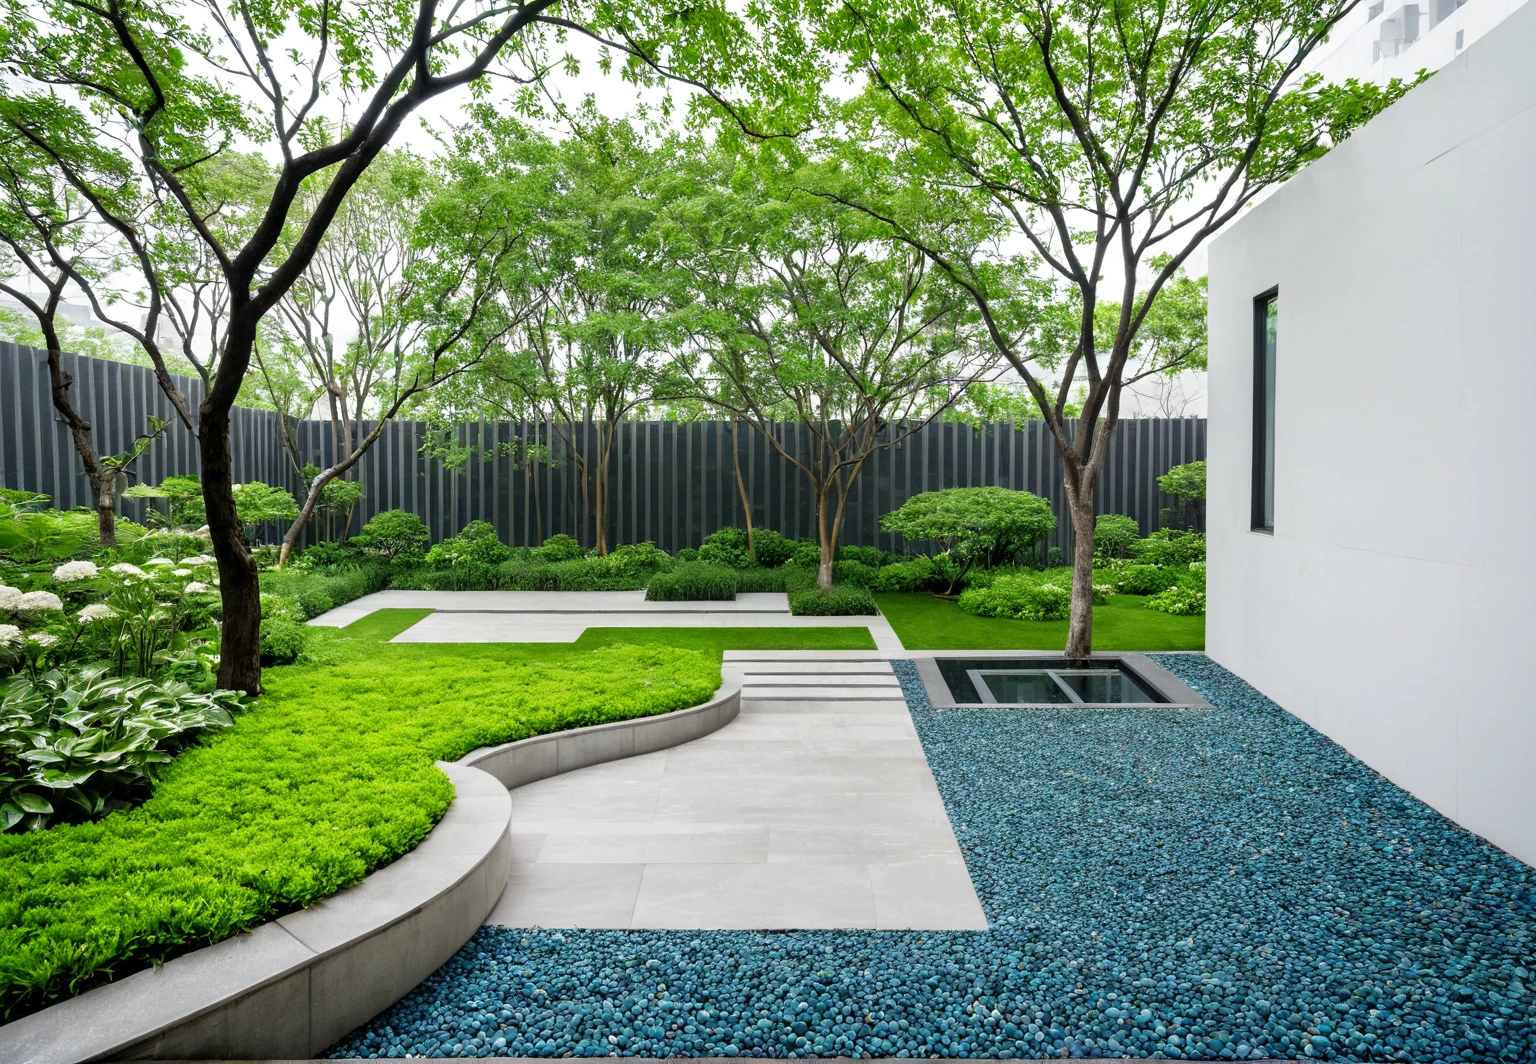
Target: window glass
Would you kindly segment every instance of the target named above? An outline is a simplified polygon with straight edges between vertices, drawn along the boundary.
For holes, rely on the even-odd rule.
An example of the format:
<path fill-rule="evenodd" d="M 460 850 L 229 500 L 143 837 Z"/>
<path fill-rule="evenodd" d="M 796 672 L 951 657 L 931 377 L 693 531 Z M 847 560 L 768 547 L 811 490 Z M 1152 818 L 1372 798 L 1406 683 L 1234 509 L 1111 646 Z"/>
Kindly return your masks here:
<path fill-rule="evenodd" d="M 1253 490 L 1252 528 L 1273 532 L 1274 522 L 1276 381 L 1277 343 L 1277 293 L 1270 292 L 1255 299 Z"/>

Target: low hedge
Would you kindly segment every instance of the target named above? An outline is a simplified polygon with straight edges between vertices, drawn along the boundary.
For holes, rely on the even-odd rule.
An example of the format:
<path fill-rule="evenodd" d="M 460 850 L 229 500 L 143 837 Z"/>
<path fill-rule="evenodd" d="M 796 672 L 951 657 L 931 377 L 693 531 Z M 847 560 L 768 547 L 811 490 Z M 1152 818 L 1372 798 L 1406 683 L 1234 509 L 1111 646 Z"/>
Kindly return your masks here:
<path fill-rule="evenodd" d="M 387 564 L 375 561 L 360 561 L 352 563 L 343 563 L 322 569 L 308 570 L 293 568 L 263 572 L 260 576 L 262 592 L 292 600 L 298 604 L 307 620 L 346 603 L 391 586 L 391 570 Z"/>
<path fill-rule="evenodd" d="M 873 595 L 867 588 L 851 585 L 835 585 L 830 590 L 814 587 L 789 594 L 790 613 L 800 616 L 853 616 L 876 615 L 878 611 Z"/>
<path fill-rule="evenodd" d="M 212 943 L 333 894 L 415 847 L 442 816 L 453 796 L 453 787 L 433 762 L 457 759 L 477 747 L 574 727 L 667 712 L 706 701 L 721 682 L 719 664 L 695 652 L 657 646 L 613 646 L 548 662 L 522 663 L 497 646 L 390 646 L 337 639 L 359 648 L 346 659 L 266 673 L 267 692 L 256 709 L 166 767 L 147 802 L 95 822 L 0 838 L 0 1015 L 13 1016 L 199 945 Z"/>
<path fill-rule="evenodd" d="M 737 593 L 783 593 L 786 589 L 786 572 L 782 569 L 756 568 L 748 568 L 736 572 L 737 586 Z"/>
<path fill-rule="evenodd" d="M 647 584 L 646 601 L 716 601 L 735 600 L 738 589 L 738 573 L 727 568 L 702 562 L 691 562 L 678 565 L 668 571 L 656 573 Z"/>

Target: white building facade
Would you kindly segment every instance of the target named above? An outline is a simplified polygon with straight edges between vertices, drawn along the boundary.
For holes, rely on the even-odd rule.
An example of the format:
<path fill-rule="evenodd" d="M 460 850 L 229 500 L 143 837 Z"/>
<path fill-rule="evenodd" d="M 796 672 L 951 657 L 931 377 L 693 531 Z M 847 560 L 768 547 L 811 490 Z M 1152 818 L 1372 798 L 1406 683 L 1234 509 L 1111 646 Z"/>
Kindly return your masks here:
<path fill-rule="evenodd" d="M 1420 70 L 1437 71 L 1527 2 L 1524 0 L 1366 0 L 1346 16 L 1323 47 L 1315 53 L 1307 67 L 1324 75 L 1328 80 L 1341 82 L 1349 78 L 1384 83 L 1395 77 L 1410 82 Z"/>
<path fill-rule="evenodd" d="M 1210 256 L 1209 654 L 1281 705 L 1441 812 L 1529 863 L 1536 864 L 1536 382 L 1536 60 L 1536 4 L 1522 8 L 1342 145 L 1253 209 L 1212 245 Z"/>

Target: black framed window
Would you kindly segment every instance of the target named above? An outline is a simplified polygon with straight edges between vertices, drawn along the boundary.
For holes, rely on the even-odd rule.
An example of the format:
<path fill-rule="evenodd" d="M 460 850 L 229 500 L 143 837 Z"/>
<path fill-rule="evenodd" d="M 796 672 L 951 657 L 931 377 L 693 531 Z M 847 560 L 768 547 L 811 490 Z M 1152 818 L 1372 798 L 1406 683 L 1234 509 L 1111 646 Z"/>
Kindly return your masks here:
<path fill-rule="evenodd" d="M 1278 292 L 1273 289 L 1254 298 L 1254 376 L 1253 409 L 1252 529 L 1273 533 L 1274 524 L 1276 375 Z"/>

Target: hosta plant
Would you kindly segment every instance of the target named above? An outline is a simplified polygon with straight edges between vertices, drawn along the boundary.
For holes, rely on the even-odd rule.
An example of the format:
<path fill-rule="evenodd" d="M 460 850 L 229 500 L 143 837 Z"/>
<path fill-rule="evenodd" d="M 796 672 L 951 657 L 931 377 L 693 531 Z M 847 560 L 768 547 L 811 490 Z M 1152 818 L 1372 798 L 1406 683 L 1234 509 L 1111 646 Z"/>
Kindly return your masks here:
<path fill-rule="evenodd" d="M 200 695 L 183 684 L 111 677 L 103 665 L 67 672 L 53 670 L 34 678 L 22 674 L 9 681 L 0 704 L 0 829 L 38 830 L 60 817 L 76 820 L 92 819 L 145 792 L 159 768 L 202 729 L 229 726 L 243 702 L 240 694 L 224 690 Z"/>

